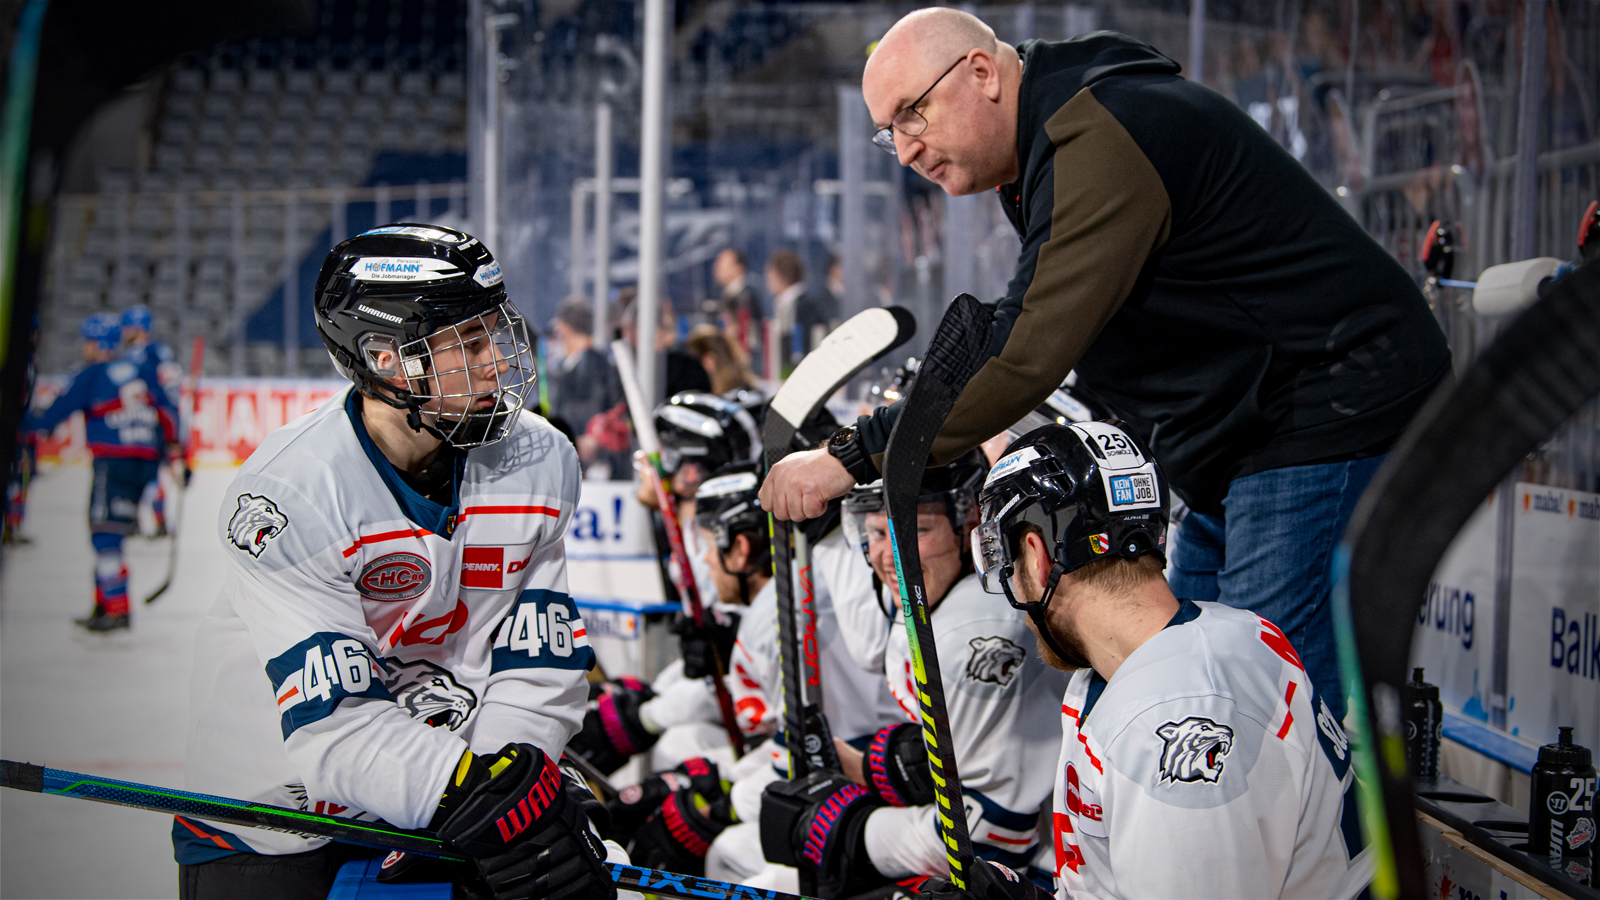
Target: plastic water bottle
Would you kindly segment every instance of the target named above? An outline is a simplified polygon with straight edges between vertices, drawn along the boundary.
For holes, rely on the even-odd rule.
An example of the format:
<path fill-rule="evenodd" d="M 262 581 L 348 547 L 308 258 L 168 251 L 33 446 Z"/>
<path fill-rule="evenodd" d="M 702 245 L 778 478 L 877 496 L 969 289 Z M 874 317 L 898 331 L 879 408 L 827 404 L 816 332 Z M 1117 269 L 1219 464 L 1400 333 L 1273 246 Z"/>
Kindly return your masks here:
<path fill-rule="evenodd" d="M 1559 742 L 1542 746 L 1531 774 L 1532 786 L 1530 802 L 1529 853 L 1583 882 L 1591 877 L 1593 853 L 1597 838 L 1595 810 L 1596 773 L 1590 749 L 1572 742 L 1573 727 L 1559 727 Z"/>

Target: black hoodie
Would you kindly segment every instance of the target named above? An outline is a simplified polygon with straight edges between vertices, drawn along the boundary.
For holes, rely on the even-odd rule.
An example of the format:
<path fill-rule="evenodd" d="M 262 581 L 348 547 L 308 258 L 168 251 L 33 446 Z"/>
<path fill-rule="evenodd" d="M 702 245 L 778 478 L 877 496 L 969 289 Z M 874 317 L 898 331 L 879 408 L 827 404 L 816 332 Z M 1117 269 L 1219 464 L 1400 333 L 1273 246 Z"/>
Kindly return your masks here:
<path fill-rule="evenodd" d="M 933 447 L 933 463 L 942 464 L 1012 425 L 1047 398 L 1070 371 L 1147 437 L 1171 484 L 1192 507 L 1218 513 L 1231 479 L 1271 468 L 1353 459 L 1386 451 L 1449 368 L 1449 349 L 1413 280 L 1305 170 L 1243 111 L 1220 95 L 1179 76 L 1179 65 L 1133 37 L 1101 31 L 1064 42 L 1026 42 L 1018 106 L 1019 180 L 999 192 L 1023 245 L 1014 277 L 996 311 L 990 358 L 969 383 Z M 881 453 L 897 410 L 891 406 L 859 421 L 865 448 Z"/>

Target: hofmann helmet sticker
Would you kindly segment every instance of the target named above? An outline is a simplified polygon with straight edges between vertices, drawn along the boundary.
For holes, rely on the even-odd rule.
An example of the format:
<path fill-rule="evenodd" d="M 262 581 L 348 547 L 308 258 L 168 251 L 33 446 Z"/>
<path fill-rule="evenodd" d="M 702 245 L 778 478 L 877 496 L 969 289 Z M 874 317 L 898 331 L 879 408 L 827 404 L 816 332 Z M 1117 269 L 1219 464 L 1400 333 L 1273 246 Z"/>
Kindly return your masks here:
<path fill-rule="evenodd" d="M 988 474 L 984 486 L 987 487 L 1000 479 L 1008 476 L 1023 468 L 1043 455 L 1036 446 L 1027 446 L 1000 459 Z"/>
<path fill-rule="evenodd" d="M 474 280 L 485 288 L 500 284 L 503 279 L 500 265 L 497 260 L 478 267 L 473 276 Z"/>
<path fill-rule="evenodd" d="M 415 282 L 437 280 L 459 275 L 459 270 L 446 261 L 429 258 L 389 257 L 362 257 L 357 260 L 350 271 L 358 281 L 385 282 Z"/>

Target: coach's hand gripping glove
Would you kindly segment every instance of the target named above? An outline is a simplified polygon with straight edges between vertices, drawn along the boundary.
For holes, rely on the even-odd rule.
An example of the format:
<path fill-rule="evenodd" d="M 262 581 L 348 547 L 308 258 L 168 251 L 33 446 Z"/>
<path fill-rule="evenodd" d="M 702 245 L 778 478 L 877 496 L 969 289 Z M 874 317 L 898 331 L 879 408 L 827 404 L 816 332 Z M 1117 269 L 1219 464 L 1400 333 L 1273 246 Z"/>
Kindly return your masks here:
<path fill-rule="evenodd" d="M 936 798 L 925 742 L 919 725 L 907 723 L 886 727 L 878 731 L 864 756 L 863 767 L 870 788 L 888 805 L 898 807 L 915 807 L 933 803 Z"/>
<path fill-rule="evenodd" d="M 996 863 L 976 860 L 969 875 L 967 891 L 959 890 L 949 880 L 940 878 L 930 879 L 921 886 L 918 896 L 919 900 L 1008 900 L 1054 900 L 1054 894 L 1046 891 L 1027 879 L 1019 876 L 1010 869 Z"/>
<path fill-rule="evenodd" d="M 689 678 L 703 678 L 716 673 L 720 669 L 725 673 L 737 635 L 740 619 L 737 613 L 704 609 L 701 625 L 697 626 L 691 617 L 680 613 L 670 627 L 679 636 L 684 675 Z"/>
<path fill-rule="evenodd" d="M 466 753 L 447 787 L 430 829 L 473 860 L 496 900 L 575 900 L 579 898 L 616 898 L 617 892 L 605 863 L 606 851 L 579 804 L 570 797 L 562 773 L 541 749 L 528 744 L 512 743 L 487 758 Z"/>
<path fill-rule="evenodd" d="M 607 775 L 612 774 L 632 757 L 653 747 L 659 737 L 659 729 L 647 726 L 640 716 L 639 706 L 656 696 L 650 686 L 632 678 L 624 678 L 591 686 L 591 699 L 580 732 L 569 741 L 568 750 L 582 756 Z"/>
<path fill-rule="evenodd" d="M 881 874 L 871 862 L 865 846 L 865 827 L 869 813 L 885 805 L 874 792 L 850 781 L 838 772 L 818 770 L 799 780 L 772 782 L 764 789 L 760 823 L 762 848 L 768 862 L 795 866 L 814 877 L 818 893 L 824 897 L 848 897 L 889 884 L 891 880 Z"/>

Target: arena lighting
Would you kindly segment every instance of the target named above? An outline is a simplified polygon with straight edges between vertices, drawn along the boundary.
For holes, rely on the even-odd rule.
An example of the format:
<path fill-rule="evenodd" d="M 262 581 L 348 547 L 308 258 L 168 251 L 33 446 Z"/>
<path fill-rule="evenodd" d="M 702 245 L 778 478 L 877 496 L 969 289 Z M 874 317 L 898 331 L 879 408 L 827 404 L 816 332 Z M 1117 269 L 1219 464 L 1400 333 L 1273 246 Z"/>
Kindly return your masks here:
<path fill-rule="evenodd" d="M 1498 337 L 1454 384 L 1444 385 L 1414 419 L 1360 501 L 1335 559 L 1334 603 L 1341 667 L 1360 741 L 1356 756 L 1363 823 L 1379 869 L 1371 889 L 1377 897 L 1429 897 L 1416 827 L 1414 798 L 1406 771 L 1400 697 L 1406 676 L 1418 599 L 1424 596 L 1431 576 L 1459 529 L 1509 471 L 1600 390 L 1600 262 L 1590 262 L 1561 280 Z"/>

